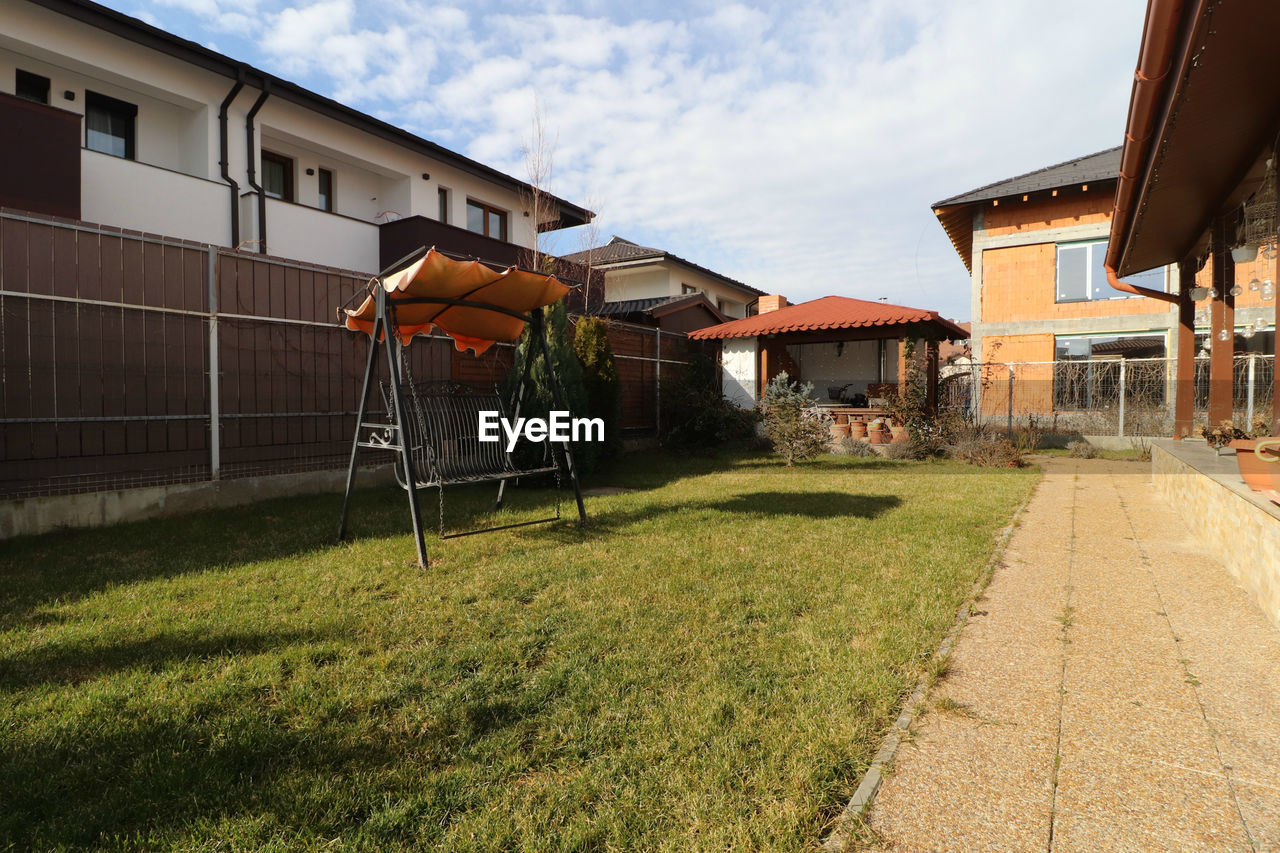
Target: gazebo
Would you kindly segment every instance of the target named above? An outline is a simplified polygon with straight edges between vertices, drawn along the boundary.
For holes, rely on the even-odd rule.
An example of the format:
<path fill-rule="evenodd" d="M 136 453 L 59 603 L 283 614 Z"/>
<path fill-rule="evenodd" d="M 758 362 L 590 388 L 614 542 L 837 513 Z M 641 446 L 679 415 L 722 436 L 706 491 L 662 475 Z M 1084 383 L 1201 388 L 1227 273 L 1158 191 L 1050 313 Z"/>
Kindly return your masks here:
<path fill-rule="evenodd" d="M 781 371 L 800 381 L 812 382 L 816 392 L 835 404 L 862 396 L 873 399 L 888 386 L 896 385 L 902 373 L 902 341 L 924 340 L 923 354 L 929 406 L 936 405 L 940 340 L 962 340 L 969 336 L 963 328 L 933 311 L 833 295 L 791 306 L 780 296 L 761 297 L 759 314 L 691 332 L 689 339 L 721 342 L 724 394 L 743 408 L 755 405 L 768 382 Z"/>

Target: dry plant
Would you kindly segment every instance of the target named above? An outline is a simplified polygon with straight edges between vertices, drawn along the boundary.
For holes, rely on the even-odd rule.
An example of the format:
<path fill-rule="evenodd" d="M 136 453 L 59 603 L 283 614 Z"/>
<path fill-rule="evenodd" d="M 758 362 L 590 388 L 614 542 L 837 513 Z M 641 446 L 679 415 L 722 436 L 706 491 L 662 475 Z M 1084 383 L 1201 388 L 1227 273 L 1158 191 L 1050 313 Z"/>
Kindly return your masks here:
<path fill-rule="evenodd" d="M 521 193 L 521 201 L 525 216 L 531 217 L 534 230 L 533 246 L 521 253 L 527 260 L 527 268 L 539 271 L 554 272 L 543 268 L 549 264 L 543 252 L 543 233 L 557 223 L 559 215 L 555 201 L 550 189 L 554 172 L 554 151 L 558 140 L 548 138 L 540 99 L 535 96 L 530 136 L 522 146 L 526 175 L 527 186 Z"/>
<path fill-rule="evenodd" d="M 583 295 L 583 314 L 590 314 L 590 303 L 592 275 L 601 246 L 599 244 L 600 231 L 598 221 L 601 205 L 598 199 L 593 196 L 586 196 L 585 207 L 596 214 L 578 231 L 578 240 L 579 252 L 582 259 L 579 263 L 585 268 Z"/>

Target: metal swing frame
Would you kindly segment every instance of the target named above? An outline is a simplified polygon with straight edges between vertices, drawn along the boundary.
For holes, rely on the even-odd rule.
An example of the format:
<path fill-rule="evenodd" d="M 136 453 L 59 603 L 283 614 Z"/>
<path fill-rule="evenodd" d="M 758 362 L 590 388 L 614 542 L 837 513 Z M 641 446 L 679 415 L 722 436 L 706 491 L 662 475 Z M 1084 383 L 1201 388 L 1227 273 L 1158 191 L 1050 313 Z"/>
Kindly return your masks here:
<path fill-rule="evenodd" d="M 391 300 L 381 283 L 375 286 L 375 317 L 353 439 L 338 533 L 338 541 L 344 541 L 360 448 L 396 452 L 397 477 L 407 493 L 420 568 L 429 566 L 417 493 L 420 488 L 438 488 L 443 513 L 443 486 L 498 481 L 498 490 L 493 510 L 501 509 L 509 480 L 551 472 L 565 472 L 573 485 L 580 525 L 587 521 L 577 469 L 569 442 L 550 442 L 553 466 L 525 470 L 509 465 L 503 470 L 484 475 L 452 479 L 435 470 L 430 480 L 421 481 L 414 458 L 415 440 L 425 438 L 414 435 L 419 413 L 407 401 L 399 359 L 405 346 L 400 341 L 395 315 L 397 304 L 428 304 L 476 308 L 505 314 L 525 321 L 547 365 L 553 402 L 557 409 L 564 409 L 564 397 L 546 331 L 544 308 L 537 308 L 527 314 L 478 301 L 457 298 L 411 297 Z M 388 364 L 391 405 L 389 423 L 367 422 L 368 402 L 380 350 L 385 350 Z M 550 522 L 560 518 L 558 505 L 555 517 L 493 526 L 440 536 L 453 538 Z M 535 353 L 531 351 L 525 361 L 515 396 L 514 418 L 519 419 Z M 400 268 L 421 254 L 421 249 L 383 271 L 379 278 Z M 420 410 L 422 403 L 414 391 L 414 406 Z"/>

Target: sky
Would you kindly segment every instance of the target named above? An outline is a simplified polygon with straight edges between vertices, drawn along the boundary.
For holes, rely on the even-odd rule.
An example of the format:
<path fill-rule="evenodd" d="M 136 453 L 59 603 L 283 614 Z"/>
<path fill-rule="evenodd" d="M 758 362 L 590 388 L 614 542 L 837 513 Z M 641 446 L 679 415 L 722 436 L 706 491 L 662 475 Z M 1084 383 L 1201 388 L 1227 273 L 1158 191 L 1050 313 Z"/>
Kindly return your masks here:
<path fill-rule="evenodd" d="M 663 250 L 794 302 L 835 294 L 928 308 L 962 321 L 970 317 L 969 276 L 932 212 L 931 203 L 992 182 L 1121 144 L 1146 4 L 1143 0 L 860 0 L 742 3 L 552 0 L 540 4 L 479 0 L 457 5 L 416 0 L 111 0 L 106 5 L 362 110 L 513 176 L 528 178 L 524 156 L 539 113 L 553 166 L 549 190 L 597 212 L 596 243 L 615 235 Z M 550 250 L 565 253 L 586 248 L 593 235 L 580 228 L 554 233 Z"/>

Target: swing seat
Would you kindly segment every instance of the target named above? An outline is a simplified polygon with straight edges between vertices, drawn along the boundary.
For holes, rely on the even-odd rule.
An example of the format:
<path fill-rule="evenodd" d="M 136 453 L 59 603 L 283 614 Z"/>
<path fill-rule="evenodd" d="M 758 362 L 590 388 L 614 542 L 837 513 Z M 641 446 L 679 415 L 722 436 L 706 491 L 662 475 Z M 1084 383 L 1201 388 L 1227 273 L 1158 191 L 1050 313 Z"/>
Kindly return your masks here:
<path fill-rule="evenodd" d="M 480 413 L 486 411 L 498 412 L 500 417 L 506 417 L 506 406 L 497 390 L 448 381 L 404 382 L 402 389 L 406 405 L 407 439 L 418 489 L 500 481 L 556 473 L 559 468 L 550 457 L 548 443 L 540 464 L 530 468 L 517 468 L 506 449 L 507 439 L 503 434 L 498 441 L 479 441 Z M 387 407 L 389 425 L 395 423 L 394 402 L 390 385 L 383 381 L 380 388 Z M 409 489 L 402 464 L 397 462 L 395 469 L 397 480 L 402 488 Z"/>

